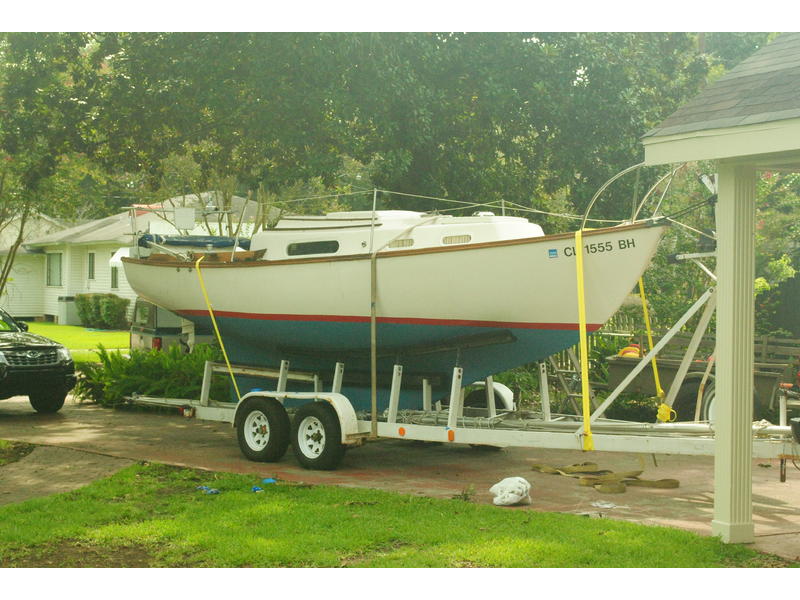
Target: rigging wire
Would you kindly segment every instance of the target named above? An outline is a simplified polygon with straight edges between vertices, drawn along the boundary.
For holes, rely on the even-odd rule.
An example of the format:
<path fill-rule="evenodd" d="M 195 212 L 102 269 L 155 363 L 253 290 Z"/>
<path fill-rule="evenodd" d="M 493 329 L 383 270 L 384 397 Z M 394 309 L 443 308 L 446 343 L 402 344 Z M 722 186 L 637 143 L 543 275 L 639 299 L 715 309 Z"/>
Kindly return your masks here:
<path fill-rule="evenodd" d="M 685 228 L 686 229 L 715 241 L 716 241 L 716 237 L 685 224 L 669 217 L 665 217 L 667 221 Z"/>
<path fill-rule="evenodd" d="M 346 196 L 358 195 L 363 194 L 372 193 L 372 190 L 365 190 L 363 191 L 350 192 L 342 193 L 337 193 L 325 195 L 305 197 L 299 198 L 294 198 L 282 200 L 276 200 L 275 203 L 293 203 L 312 200 L 331 198 Z"/>
<path fill-rule="evenodd" d="M 667 219 L 670 219 L 681 216 L 706 205 L 713 205 L 717 199 L 717 195 L 713 195 L 706 199 L 693 204 L 689 206 L 679 210 L 672 214 L 666 216 Z"/>
<path fill-rule="evenodd" d="M 495 208 L 504 201 L 498 200 L 479 203 L 440 197 L 409 193 L 380 189 L 376 190 L 381 193 L 392 195 L 431 200 L 460 205 L 454 208 L 435 210 L 442 213 L 457 210 L 482 207 Z M 558 213 L 527 207 L 511 201 L 505 200 L 505 206 L 517 211 L 573 220 L 584 220 L 584 216 L 566 213 Z M 312 200 L 358 195 L 372 193 L 374 190 L 360 190 L 352 192 L 280 200 L 276 200 L 274 204 L 286 204 Z M 585 218 L 586 222 L 619 224 L 629 222 L 623 219 L 609 219 Z"/>
<path fill-rule="evenodd" d="M 583 216 L 563 213 L 555 213 L 526 207 L 506 200 L 506 205 L 511 207 L 521 212 L 528 212 L 563 218 L 577 220 L 583 219 Z M 602 223 L 624 223 L 628 221 L 622 220 L 600 219 L 588 218 L 587 221 Z"/>

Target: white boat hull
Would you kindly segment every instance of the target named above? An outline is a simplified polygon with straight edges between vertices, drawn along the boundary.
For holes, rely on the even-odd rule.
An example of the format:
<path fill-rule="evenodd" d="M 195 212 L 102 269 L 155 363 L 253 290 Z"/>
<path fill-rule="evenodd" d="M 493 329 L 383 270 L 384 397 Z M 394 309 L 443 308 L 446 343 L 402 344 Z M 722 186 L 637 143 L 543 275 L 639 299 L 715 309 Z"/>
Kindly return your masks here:
<path fill-rule="evenodd" d="M 407 376 L 447 378 L 457 361 L 465 369 L 465 382 L 541 359 L 578 341 L 577 279 L 573 236 L 556 235 L 488 243 L 379 253 L 377 260 L 377 301 L 378 345 L 383 355 L 378 370 L 388 373 L 399 354 Z M 346 372 L 364 379 L 369 370 L 371 276 L 370 255 L 343 257 L 224 263 L 203 261 L 200 266 L 210 300 L 232 360 L 246 364 L 271 365 L 287 357 L 296 368 L 328 370 L 338 359 L 346 363 Z M 615 313 L 648 265 L 665 227 L 661 226 L 637 225 L 584 231 L 584 271 L 587 329 L 594 332 Z M 139 296 L 200 323 L 208 324 L 209 315 L 194 264 L 170 261 L 123 259 L 127 279 Z"/>

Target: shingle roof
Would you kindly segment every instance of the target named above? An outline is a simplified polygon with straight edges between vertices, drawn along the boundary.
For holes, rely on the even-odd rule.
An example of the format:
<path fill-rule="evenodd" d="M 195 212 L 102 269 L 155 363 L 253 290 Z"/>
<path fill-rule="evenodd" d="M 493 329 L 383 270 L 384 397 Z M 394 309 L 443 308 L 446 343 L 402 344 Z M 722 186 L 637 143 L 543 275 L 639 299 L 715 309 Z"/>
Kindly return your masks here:
<path fill-rule="evenodd" d="M 129 211 L 88 222 L 62 231 L 59 231 L 34 239 L 24 245 L 32 247 L 64 243 L 75 244 L 110 242 L 131 245 L 131 224 Z M 157 216 L 152 213 L 147 213 L 137 217 L 140 228 L 147 222 L 158 220 Z"/>
<path fill-rule="evenodd" d="M 718 80 L 710 85 L 696 97 L 684 105 L 643 137 L 661 136 L 774 121 L 800 117 L 800 33 L 784 33 L 762 48 Z"/>

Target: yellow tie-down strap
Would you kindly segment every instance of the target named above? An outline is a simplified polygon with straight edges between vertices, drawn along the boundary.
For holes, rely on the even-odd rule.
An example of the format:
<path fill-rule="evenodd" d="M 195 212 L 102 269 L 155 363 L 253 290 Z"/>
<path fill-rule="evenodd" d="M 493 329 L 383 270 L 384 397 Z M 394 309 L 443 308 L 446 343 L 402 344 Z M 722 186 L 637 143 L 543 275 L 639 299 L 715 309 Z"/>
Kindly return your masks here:
<path fill-rule="evenodd" d="M 205 257 L 205 254 L 196 261 L 195 266 L 199 282 L 206 306 L 212 321 L 216 337 L 220 345 L 228 370 L 232 382 L 235 390 L 238 401 L 241 401 L 241 395 L 235 378 L 232 369 L 216 320 L 201 272 L 200 263 Z"/>
<path fill-rule="evenodd" d="M 642 303 L 643 314 L 647 335 L 649 352 L 654 348 L 651 324 L 649 316 L 649 311 L 642 278 L 640 278 L 638 283 L 639 287 L 639 293 Z M 665 396 L 665 393 L 661 386 L 657 365 L 656 357 L 654 356 L 651 361 L 654 378 L 654 382 L 658 398 L 663 400 Z"/>
<path fill-rule="evenodd" d="M 583 418 L 583 450 L 587 451 L 594 450 L 593 441 L 590 423 L 591 412 L 588 363 L 588 350 L 586 325 L 586 308 L 585 304 L 582 230 L 577 230 L 575 234 L 575 246 L 579 327 L 581 375 L 582 406 Z"/>

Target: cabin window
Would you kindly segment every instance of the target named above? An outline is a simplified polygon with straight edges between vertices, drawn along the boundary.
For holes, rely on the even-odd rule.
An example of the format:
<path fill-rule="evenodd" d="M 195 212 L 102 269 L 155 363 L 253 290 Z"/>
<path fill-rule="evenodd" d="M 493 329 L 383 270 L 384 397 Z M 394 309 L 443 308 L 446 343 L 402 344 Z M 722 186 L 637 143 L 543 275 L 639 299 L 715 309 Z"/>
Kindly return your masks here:
<path fill-rule="evenodd" d="M 465 234 L 466 235 L 461 235 L 445 236 L 441 242 L 446 245 L 461 244 L 469 243 L 471 240 L 471 235 Z"/>
<path fill-rule="evenodd" d="M 414 245 L 414 240 L 410 238 L 405 239 L 401 239 L 395 240 L 390 243 L 388 247 L 391 248 L 401 248 L 410 247 Z"/>
<path fill-rule="evenodd" d="M 95 280 L 95 253 L 91 252 L 88 255 L 88 280 Z"/>
<path fill-rule="evenodd" d="M 290 256 L 297 256 L 319 254 L 329 254 L 337 252 L 339 248 L 339 241 L 314 241 L 312 242 L 303 242 L 288 244 L 287 253 Z"/>
<path fill-rule="evenodd" d="M 46 285 L 57 287 L 62 285 L 62 253 L 46 253 Z"/>

